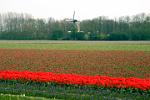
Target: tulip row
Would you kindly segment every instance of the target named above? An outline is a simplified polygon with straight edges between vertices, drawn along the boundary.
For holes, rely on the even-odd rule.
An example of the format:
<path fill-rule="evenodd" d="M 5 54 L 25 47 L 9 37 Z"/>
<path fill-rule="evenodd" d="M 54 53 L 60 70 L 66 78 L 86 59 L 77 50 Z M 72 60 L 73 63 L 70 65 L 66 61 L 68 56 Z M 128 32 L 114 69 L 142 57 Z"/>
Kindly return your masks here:
<path fill-rule="evenodd" d="M 0 71 L 0 79 L 9 80 L 24 80 L 28 81 L 28 80 L 40 82 L 54 82 L 60 84 L 67 84 L 84 85 L 93 85 L 105 87 L 116 88 L 129 88 L 145 90 L 149 90 L 150 88 L 150 79 L 146 79 L 132 78 L 114 78 L 106 76 L 98 76 L 100 75 L 94 76 L 86 76 L 74 74 L 59 74 L 48 72 L 38 72 L 22 71 Z"/>

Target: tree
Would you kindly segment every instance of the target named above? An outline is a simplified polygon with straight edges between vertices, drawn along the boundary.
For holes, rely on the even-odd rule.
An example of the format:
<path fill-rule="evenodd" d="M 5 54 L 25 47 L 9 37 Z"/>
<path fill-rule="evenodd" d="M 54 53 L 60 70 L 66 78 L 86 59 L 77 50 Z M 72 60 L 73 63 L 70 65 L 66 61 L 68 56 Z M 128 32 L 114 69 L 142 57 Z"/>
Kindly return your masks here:
<path fill-rule="evenodd" d="M 10 13 L 0 14 L 0 39 L 57 39 L 78 40 L 82 40 L 86 39 L 93 40 L 150 40 L 150 15 L 147 15 L 143 13 L 132 16 L 123 16 L 118 18 L 112 19 L 107 18 L 109 17 L 104 16 L 100 16 L 96 18 L 81 21 L 80 23 L 80 27 L 82 31 L 83 32 L 77 32 L 75 29 L 75 25 L 72 24 L 63 20 L 55 20 L 54 18 L 44 19 L 36 19 L 31 16 L 33 15 L 27 14 L 23 14 L 8 12 Z M 70 31 L 72 32 L 67 32 Z"/>

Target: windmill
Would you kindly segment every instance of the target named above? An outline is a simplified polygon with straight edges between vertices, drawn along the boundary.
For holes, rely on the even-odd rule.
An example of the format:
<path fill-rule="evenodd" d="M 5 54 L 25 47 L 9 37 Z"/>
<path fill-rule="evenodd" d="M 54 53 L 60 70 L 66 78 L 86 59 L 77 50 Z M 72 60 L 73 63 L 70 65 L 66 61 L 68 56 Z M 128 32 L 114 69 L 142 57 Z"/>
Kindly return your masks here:
<path fill-rule="evenodd" d="M 76 18 L 75 20 L 75 12 L 74 10 L 73 17 L 72 19 L 65 19 L 65 21 L 70 22 L 72 22 L 74 27 L 73 28 L 72 32 L 73 31 L 77 32 L 75 31 L 80 32 L 80 20 L 79 22 Z"/>

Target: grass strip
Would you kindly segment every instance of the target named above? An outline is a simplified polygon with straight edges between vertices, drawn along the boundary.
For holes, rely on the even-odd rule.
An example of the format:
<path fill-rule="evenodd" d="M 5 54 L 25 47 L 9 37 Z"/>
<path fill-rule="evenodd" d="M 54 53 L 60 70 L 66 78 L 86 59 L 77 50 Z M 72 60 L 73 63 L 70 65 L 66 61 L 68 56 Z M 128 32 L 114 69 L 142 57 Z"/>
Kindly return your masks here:
<path fill-rule="evenodd" d="M 83 43 L 77 42 L 79 43 L 73 42 L 75 43 L 71 42 L 73 43 L 68 42 L 64 43 L 39 43 L 41 42 L 37 43 L 29 43 L 23 42 L 25 43 L 19 43 L 19 40 L 17 43 L 5 42 L 0 42 L 0 48 L 11 49 L 42 49 L 59 50 L 100 50 L 104 51 L 115 50 L 132 51 L 150 51 L 150 48 L 149 43 L 150 45 L 149 41 L 148 43 L 143 43 L 143 44 L 138 42 L 136 43 L 132 43 L 116 42 L 111 42 L 113 43 L 109 42 L 110 43 L 104 42 L 96 42 L 92 43 L 88 42 Z"/>
<path fill-rule="evenodd" d="M 49 99 L 42 97 L 36 97 L 30 96 L 20 95 L 6 94 L 2 94 L 1 92 L 0 96 L 0 100 L 60 100 L 58 99 L 54 99 L 56 98 L 50 99 Z"/>

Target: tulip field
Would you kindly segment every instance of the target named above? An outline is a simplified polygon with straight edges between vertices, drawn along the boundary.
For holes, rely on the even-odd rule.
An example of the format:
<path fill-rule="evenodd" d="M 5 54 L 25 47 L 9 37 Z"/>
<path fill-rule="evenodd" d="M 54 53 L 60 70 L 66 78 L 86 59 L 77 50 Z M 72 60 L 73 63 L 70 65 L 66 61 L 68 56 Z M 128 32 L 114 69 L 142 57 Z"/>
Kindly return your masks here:
<path fill-rule="evenodd" d="M 117 41 L 107 42 L 88 42 L 90 41 L 78 42 L 73 41 L 67 42 L 68 41 L 63 42 L 38 41 L 14 41 L 9 42 L 5 41 L 0 41 L 0 94 L 6 94 L 19 95 L 37 97 L 47 100 L 47 99 L 58 100 L 56 99 L 67 100 L 150 100 L 150 42 L 139 41 L 129 42 L 124 41 L 124 42 Z M 0 95 L 1 99 L 3 95 Z"/>

